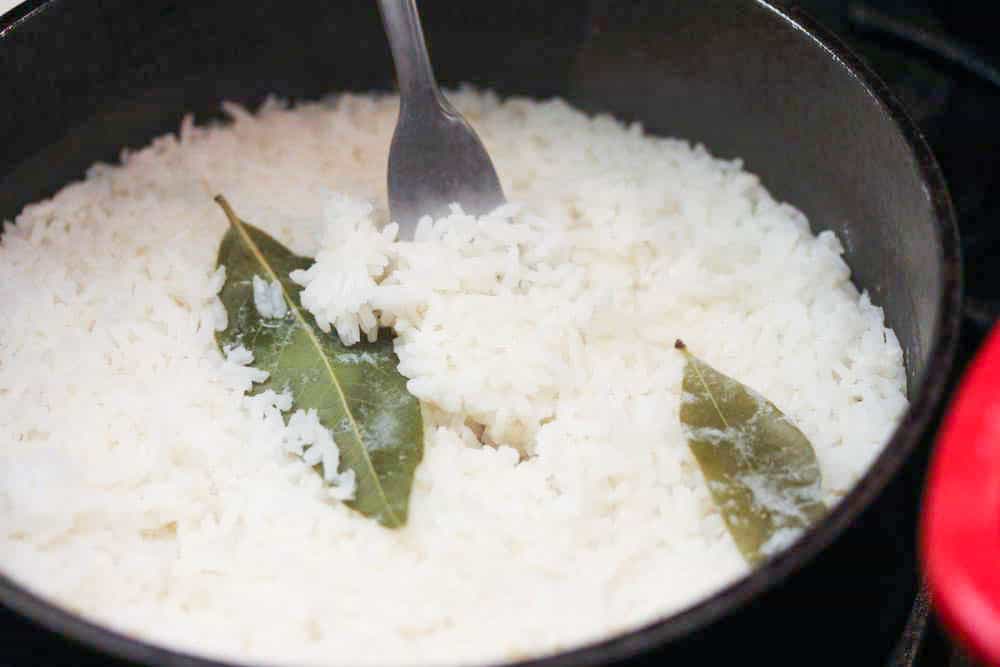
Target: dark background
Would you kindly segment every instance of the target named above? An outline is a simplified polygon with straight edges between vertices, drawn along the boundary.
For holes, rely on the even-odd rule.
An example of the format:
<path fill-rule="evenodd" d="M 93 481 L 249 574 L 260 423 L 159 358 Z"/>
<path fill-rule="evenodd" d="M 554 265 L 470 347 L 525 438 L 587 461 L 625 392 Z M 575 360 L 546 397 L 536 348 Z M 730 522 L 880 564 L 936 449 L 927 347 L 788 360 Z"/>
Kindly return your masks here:
<path fill-rule="evenodd" d="M 997 314 L 1000 301 L 1000 268 L 994 258 L 1000 253 L 1000 233 L 995 222 L 998 204 L 992 194 L 998 184 L 994 157 L 1000 147 L 1000 131 L 995 120 L 1000 118 L 1000 53 L 987 3 L 932 0 L 869 0 L 860 3 L 837 0 L 802 0 L 796 4 L 842 37 L 886 82 L 903 103 L 934 149 L 950 186 L 958 216 L 966 262 L 967 316 L 961 343 L 959 367 L 968 361 Z M 962 664 L 926 610 L 926 601 L 918 597 L 906 628 L 897 610 L 857 610 L 871 618 L 863 628 L 842 633 L 831 627 L 831 640 L 871 644 L 871 665 L 914 667 Z M 55 667 L 122 667 L 125 663 L 113 661 L 46 632 L 0 608 L 0 667 L 48 665 Z M 917 580 L 912 557 L 900 563 L 897 581 L 882 584 L 913 589 Z M 761 628 L 761 632 L 774 634 L 777 642 L 809 619 L 796 618 L 783 628 Z M 794 664 L 823 665 L 823 647 L 817 647 Z M 887 656 L 884 649 L 887 631 L 898 649 Z M 733 646 L 733 663 L 758 657 L 744 655 Z M 569 13 L 584 3 L 561 3 Z M 911 483 L 921 484 L 922 470 L 918 469 Z M 644 663 L 655 664 L 654 655 Z M 917 456 L 923 460 L 927 450 Z"/>

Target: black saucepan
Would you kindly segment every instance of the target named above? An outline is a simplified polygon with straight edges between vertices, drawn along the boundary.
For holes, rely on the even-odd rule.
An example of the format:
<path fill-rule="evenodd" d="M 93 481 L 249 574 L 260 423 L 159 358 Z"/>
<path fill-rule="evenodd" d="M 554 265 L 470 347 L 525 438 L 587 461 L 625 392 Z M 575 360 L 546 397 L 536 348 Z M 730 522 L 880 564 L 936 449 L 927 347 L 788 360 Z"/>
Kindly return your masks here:
<path fill-rule="evenodd" d="M 843 45 L 801 13 L 753 0 L 447 2 L 422 0 L 421 8 L 436 70 L 445 85 L 467 82 L 509 94 L 565 97 L 583 108 L 642 122 L 649 131 L 701 141 L 721 156 L 740 156 L 777 196 L 804 209 L 815 229 L 833 229 L 843 241 L 855 281 L 883 308 L 904 349 L 911 406 L 885 450 L 856 489 L 794 547 L 703 602 L 635 631 L 536 662 L 550 667 L 618 662 L 689 661 L 681 664 L 731 664 L 734 655 L 789 664 L 859 664 L 847 626 L 854 616 L 876 607 L 889 636 L 899 631 L 916 583 L 887 586 L 897 568 L 913 567 L 912 534 L 919 493 L 917 471 L 944 392 L 960 317 L 960 262 L 953 212 L 938 168 L 922 139 L 884 87 Z M 218 116 L 219 101 L 230 99 L 253 105 L 270 92 L 291 99 L 319 97 L 333 90 L 390 89 L 393 70 L 374 3 L 271 0 L 195 2 L 176 0 L 31 0 L 0 19 L 0 63 L 4 95 L 0 108 L 0 219 L 12 219 L 26 203 L 52 194 L 96 160 L 114 160 L 122 146 L 137 147 L 176 127 L 187 109 L 201 122 Z M 114 633 L 40 599 L 0 573 L 0 597 L 10 619 L 25 617 L 81 644 L 80 655 L 106 654 L 157 665 L 213 665 Z"/>

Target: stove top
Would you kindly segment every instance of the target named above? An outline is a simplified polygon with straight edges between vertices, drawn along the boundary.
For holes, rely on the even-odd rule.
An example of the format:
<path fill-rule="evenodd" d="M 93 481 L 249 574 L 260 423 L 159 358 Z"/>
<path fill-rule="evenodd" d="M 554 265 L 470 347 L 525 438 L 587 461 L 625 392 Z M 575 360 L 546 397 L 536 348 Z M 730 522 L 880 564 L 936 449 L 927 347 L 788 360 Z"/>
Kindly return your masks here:
<path fill-rule="evenodd" d="M 974 3 L 948 2 L 944 0 L 799 0 L 796 4 L 843 38 L 885 81 L 903 103 L 937 155 L 951 190 L 961 230 L 967 295 L 966 318 L 960 344 L 957 368 L 963 368 L 1000 312 L 1000 284 L 992 258 L 1000 254 L 1000 227 L 993 223 L 1000 213 L 1000 199 L 988 196 L 1000 186 L 1000 171 L 992 170 L 992 158 L 1000 149 L 1000 128 L 993 119 L 1000 118 L 1000 46 L 991 43 L 990 23 Z M 860 610 L 866 630 L 851 634 L 851 641 L 873 646 L 871 664 L 891 667 L 970 666 L 952 646 L 933 619 L 926 597 L 918 592 L 905 628 L 899 614 L 874 610 Z M 54 667 L 124 667 L 124 663 L 114 661 L 45 632 L 0 607 L 0 667 L 18 667 L 43 664 Z M 917 579 L 912 554 L 899 567 L 894 581 L 879 582 L 896 590 L 912 590 Z M 896 646 L 894 651 L 887 653 L 884 646 Z"/>

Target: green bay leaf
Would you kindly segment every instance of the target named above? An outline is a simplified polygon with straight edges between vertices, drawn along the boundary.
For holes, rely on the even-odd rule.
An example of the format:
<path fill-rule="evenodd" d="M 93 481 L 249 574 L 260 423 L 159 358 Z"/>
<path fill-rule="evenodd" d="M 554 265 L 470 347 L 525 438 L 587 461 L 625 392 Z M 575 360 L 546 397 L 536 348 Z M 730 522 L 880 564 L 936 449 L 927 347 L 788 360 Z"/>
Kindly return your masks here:
<path fill-rule="evenodd" d="M 270 389 L 277 392 L 290 391 L 294 409 L 315 409 L 320 423 L 330 431 L 341 452 L 341 472 L 351 469 L 355 472 L 356 494 L 347 505 L 393 529 L 405 525 L 414 473 L 423 456 L 423 427 L 419 401 L 406 390 L 406 378 L 397 371 L 398 361 L 392 346 L 392 331 L 381 331 L 377 342 L 345 346 L 334 333 L 323 332 L 300 302 L 301 287 L 289 278 L 291 271 L 308 268 L 313 260 L 296 255 L 266 233 L 240 220 L 222 196 L 215 197 L 231 224 L 220 245 L 217 262 L 226 269 L 226 281 L 219 296 L 228 314 L 227 328 L 215 335 L 222 352 L 241 344 L 253 354 L 253 366 L 269 373 L 267 380 L 254 386 L 253 394 Z M 278 284 L 287 309 L 277 308 L 270 318 L 261 315 L 254 300 L 254 276 L 270 285 Z"/>
<path fill-rule="evenodd" d="M 756 564 L 790 542 L 827 510 L 822 500 L 821 473 L 812 445 L 800 430 L 772 403 L 748 387 L 716 370 L 690 353 L 680 340 L 675 346 L 685 355 L 680 420 L 690 448 L 706 480 L 710 492 L 738 549 L 749 563 Z"/>

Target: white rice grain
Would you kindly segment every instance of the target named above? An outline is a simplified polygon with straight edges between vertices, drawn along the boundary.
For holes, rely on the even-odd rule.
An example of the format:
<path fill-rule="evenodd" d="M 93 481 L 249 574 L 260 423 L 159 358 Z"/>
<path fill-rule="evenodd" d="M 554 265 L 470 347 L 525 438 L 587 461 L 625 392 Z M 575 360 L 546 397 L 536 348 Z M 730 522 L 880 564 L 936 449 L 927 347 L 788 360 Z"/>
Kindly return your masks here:
<path fill-rule="evenodd" d="M 284 664 L 459 664 L 540 655 L 606 636 L 685 607 L 746 572 L 682 437 L 677 416 L 683 358 L 670 347 L 676 337 L 716 368 L 749 384 L 793 418 L 815 445 L 829 500 L 846 492 L 878 453 L 906 404 L 901 350 L 880 309 L 853 287 L 833 233 L 812 234 L 802 213 L 776 201 L 739 162 L 715 159 L 701 146 L 649 136 L 606 117 L 590 118 L 559 101 L 537 102 L 466 91 L 450 97 L 476 127 L 498 168 L 510 205 L 480 219 L 456 210 L 443 219 L 422 221 L 415 243 L 397 243 L 384 198 L 386 155 L 399 103 L 395 97 L 348 95 L 291 109 L 271 100 L 254 115 L 231 104 L 229 125 L 184 128 L 126 156 L 120 166 L 99 165 L 51 199 L 27 207 L 3 234 L 0 261 L 0 568 L 59 604 L 134 636 L 207 655 Z M 223 193 L 242 217 L 318 263 L 295 276 L 320 324 L 350 342 L 376 337 L 379 324 L 396 326 L 400 368 L 422 402 L 427 427 L 425 459 L 417 471 L 407 528 L 391 532 L 345 507 L 354 480 L 341 479 L 332 494 L 308 463 L 337 460 L 312 413 L 296 412 L 288 394 L 243 395 L 261 377 L 245 348 L 219 354 L 213 335 L 226 319 L 217 297 L 224 276 L 213 264 L 227 222 L 210 195 Z M 271 286 L 263 285 L 258 309 L 279 316 Z"/>

